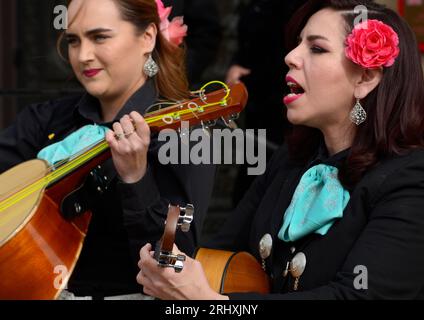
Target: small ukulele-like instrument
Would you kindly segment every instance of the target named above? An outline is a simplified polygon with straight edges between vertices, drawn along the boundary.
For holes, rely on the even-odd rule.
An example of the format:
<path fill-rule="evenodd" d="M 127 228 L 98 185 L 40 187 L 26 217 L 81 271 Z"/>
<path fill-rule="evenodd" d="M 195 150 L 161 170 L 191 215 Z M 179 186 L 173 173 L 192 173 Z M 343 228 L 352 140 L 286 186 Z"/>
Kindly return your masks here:
<path fill-rule="evenodd" d="M 189 204 L 184 209 L 177 206 L 169 206 L 168 214 L 166 220 L 164 233 L 161 239 L 156 243 L 154 257 L 157 260 L 160 267 L 172 267 L 177 272 L 181 272 L 183 268 L 183 264 L 187 256 L 180 254 L 177 255 L 173 254 L 173 248 L 175 240 L 176 231 L 179 229 L 183 232 L 188 232 L 190 228 L 193 218 L 194 209 L 193 205 Z"/>
<path fill-rule="evenodd" d="M 53 299 L 57 297 L 66 284 L 79 256 L 91 217 L 90 209 L 84 209 L 77 203 L 72 204 L 78 216 L 64 219 L 62 205 L 66 199 L 83 185 L 86 177 L 95 168 L 111 157 L 108 143 L 104 140 L 71 158 L 51 166 L 42 160 L 32 160 L 21 164 L 0 175 L 0 299 Z M 189 126 L 200 125 L 205 127 L 222 117 L 225 122 L 231 122 L 245 107 L 247 100 L 247 92 L 245 86 L 241 83 L 228 87 L 221 83 L 224 88 L 206 94 L 207 85 L 197 92 L 198 97 L 146 114 L 144 117 L 153 133 L 165 128 L 179 129 L 182 121 L 189 122 Z"/>
<path fill-rule="evenodd" d="M 201 263 L 209 283 L 212 289 L 219 293 L 224 294 L 239 292 L 253 292 L 266 294 L 270 292 L 270 279 L 256 259 L 250 254 L 246 252 L 234 252 L 204 248 L 200 248 L 196 251 L 195 258 Z M 186 206 L 190 209 L 183 209 L 185 216 L 180 215 L 180 208 L 171 206 L 169 209 L 164 233 L 161 239 L 156 245 L 154 257 L 158 261 L 158 265 L 162 267 L 172 267 L 177 272 L 181 272 L 186 257 L 180 254 L 176 255 L 172 253 L 176 233 L 179 226 L 184 226 L 180 229 L 185 232 L 188 231 L 190 222 L 193 218 L 193 210 L 192 206 Z"/>

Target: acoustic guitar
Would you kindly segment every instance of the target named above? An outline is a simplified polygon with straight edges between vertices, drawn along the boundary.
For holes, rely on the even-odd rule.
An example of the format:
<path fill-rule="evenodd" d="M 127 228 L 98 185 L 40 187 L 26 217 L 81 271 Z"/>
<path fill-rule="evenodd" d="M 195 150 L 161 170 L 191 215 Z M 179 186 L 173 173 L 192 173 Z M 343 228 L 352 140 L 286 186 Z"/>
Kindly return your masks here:
<path fill-rule="evenodd" d="M 81 251 L 91 218 L 91 212 L 80 207 L 75 202 L 75 210 L 79 215 L 68 219 L 64 219 L 61 207 L 65 199 L 83 185 L 86 176 L 99 165 L 111 157 L 107 142 L 103 140 L 72 158 L 51 166 L 42 160 L 32 160 L 21 164 L 0 175 L 0 299 L 56 299 L 69 279 Z M 209 83 L 197 92 L 198 97 L 146 114 L 145 118 L 153 133 L 165 128 L 179 129 L 182 121 L 188 121 L 190 126 L 201 124 L 205 126 L 222 117 L 227 123 L 236 117 L 243 109 L 247 101 L 247 91 L 242 83 L 229 87 L 223 84 L 224 88 L 207 93 Z"/>
<path fill-rule="evenodd" d="M 270 279 L 254 256 L 246 252 L 234 252 L 204 248 L 199 248 L 195 255 L 195 259 L 201 262 L 210 286 L 217 292 L 221 294 L 248 292 L 253 292 L 265 294 L 270 292 Z"/>
<path fill-rule="evenodd" d="M 221 294 L 248 292 L 253 292 L 266 294 L 270 292 L 270 279 L 256 259 L 250 254 L 246 252 L 234 252 L 203 248 L 199 248 L 195 254 L 195 259 L 199 261 L 203 268 L 210 286 L 217 292 Z M 177 272 L 181 272 L 186 258 L 183 254 L 176 255 L 172 253 L 176 233 L 179 228 L 184 232 L 188 231 L 190 224 L 193 219 L 194 208 L 190 205 L 186 208 L 170 207 L 169 210 L 164 233 L 160 241 L 156 244 L 154 258 L 158 261 L 158 265 L 162 267 L 171 267 Z M 185 216 L 180 214 L 185 212 Z"/>

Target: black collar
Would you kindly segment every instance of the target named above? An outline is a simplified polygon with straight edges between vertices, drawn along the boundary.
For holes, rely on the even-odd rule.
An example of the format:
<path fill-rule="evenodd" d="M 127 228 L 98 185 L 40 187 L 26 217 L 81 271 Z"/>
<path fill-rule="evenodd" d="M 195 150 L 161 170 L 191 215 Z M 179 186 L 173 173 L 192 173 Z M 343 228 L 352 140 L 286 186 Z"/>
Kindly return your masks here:
<path fill-rule="evenodd" d="M 315 155 L 312 159 L 309 165 L 309 167 L 316 165 L 321 163 L 333 166 L 339 168 L 347 158 L 349 155 L 351 148 L 348 148 L 330 156 L 327 149 L 324 141 L 322 140 Z"/>
<path fill-rule="evenodd" d="M 154 80 L 150 79 L 134 93 L 121 109 L 113 121 L 106 123 L 102 121 L 100 103 L 98 99 L 87 93 L 85 93 L 75 107 L 74 115 L 80 119 L 84 123 L 93 123 L 106 126 L 111 127 L 113 123 L 120 120 L 123 116 L 132 112 L 132 111 L 136 111 L 143 115 L 149 106 L 150 106 L 156 102 L 158 96 Z"/>

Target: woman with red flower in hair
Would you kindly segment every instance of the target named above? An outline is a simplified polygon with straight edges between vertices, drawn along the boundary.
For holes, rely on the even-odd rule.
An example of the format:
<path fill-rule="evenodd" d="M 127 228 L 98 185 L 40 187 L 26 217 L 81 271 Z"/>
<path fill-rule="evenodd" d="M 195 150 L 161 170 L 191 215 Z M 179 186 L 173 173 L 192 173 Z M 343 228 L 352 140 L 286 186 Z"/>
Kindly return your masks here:
<path fill-rule="evenodd" d="M 360 0 L 309 0 L 294 16 L 289 34 L 295 35 L 290 44 L 291 52 L 284 58 L 289 70 L 285 80 L 292 92 L 284 98 L 288 119 L 293 126 L 285 146 L 270 161 L 266 173 L 256 180 L 222 229 L 209 244 L 210 248 L 249 252 L 260 262 L 270 278 L 272 292 L 268 294 L 233 292 L 216 293 L 211 287 L 200 263 L 187 257 L 182 272 L 159 268 L 150 255 L 151 245 L 146 245 L 140 252 L 138 281 L 143 285 L 146 293 L 164 299 L 424 299 L 424 83 L 420 56 L 415 36 L 407 24 L 393 11 L 372 1 Z"/>

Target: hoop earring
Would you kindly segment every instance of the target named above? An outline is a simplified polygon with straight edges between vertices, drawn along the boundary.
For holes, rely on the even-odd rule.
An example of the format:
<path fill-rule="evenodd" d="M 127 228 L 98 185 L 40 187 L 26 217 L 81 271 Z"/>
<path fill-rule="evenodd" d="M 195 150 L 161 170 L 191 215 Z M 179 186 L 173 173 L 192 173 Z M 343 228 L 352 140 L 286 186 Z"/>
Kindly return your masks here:
<path fill-rule="evenodd" d="M 152 54 L 149 54 L 149 56 L 143 68 L 143 71 L 146 76 L 150 78 L 154 77 L 159 71 L 159 67 L 152 57 Z"/>
<path fill-rule="evenodd" d="M 366 112 L 360 103 L 360 99 L 357 99 L 357 101 L 354 107 L 350 113 L 350 120 L 355 124 L 358 126 L 364 122 L 365 122 L 367 118 L 367 114 Z"/>

